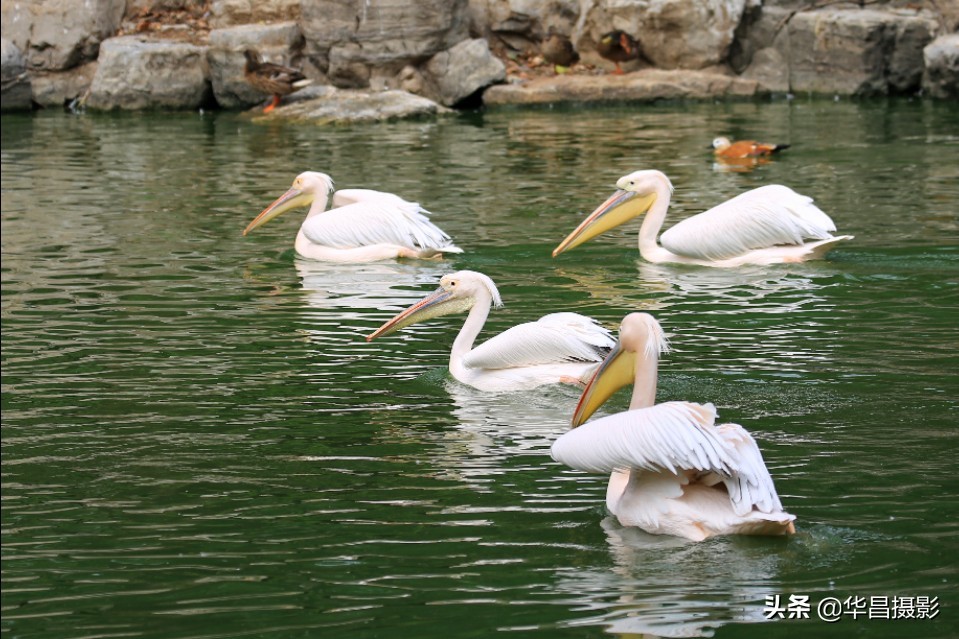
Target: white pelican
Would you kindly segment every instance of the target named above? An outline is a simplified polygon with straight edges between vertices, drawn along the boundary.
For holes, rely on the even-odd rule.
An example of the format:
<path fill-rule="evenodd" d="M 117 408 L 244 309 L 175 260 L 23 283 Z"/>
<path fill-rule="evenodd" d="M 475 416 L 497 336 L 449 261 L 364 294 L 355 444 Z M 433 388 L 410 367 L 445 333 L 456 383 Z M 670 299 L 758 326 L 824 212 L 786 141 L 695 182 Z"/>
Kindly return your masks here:
<path fill-rule="evenodd" d="M 424 320 L 443 315 L 470 311 L 452 347 L 448 369 L 453 377 L 463 383 L 485 391 L 530 389 L 545 384 L 560 382 L 582 384 L 615 342 L 608 331 L 591 318 L 573 312 L 549 313 L 537 321 L 517 325 L 473 348 L 474 341 L 484 325 L 492 306 L 502 306 L 499 292 L 490 277 L 477 272 L 464 270 L 443 276 L 436 291 L 397 315 L 367 337 L 367 341 Z"/>
<path fill-rule="evenodd" d="M 291 188 L 260 213 L 244 230 L 244 235 L 289 209 L 310 205 L 309 211 L 296 237 L 295 246 L 297 254 L 310 259 L 341 262 L 365 262 L 395 258 L 432 258 L 445 253 L 462 253 L 461 249 L 452 244 L 449 236 L 430 221 L 426 210 L 393 194 L 367 189 L 351 189 L 336 191 L 332 199 L 332 209 L 325 211 L 329 196 L 333 189 L 333 180 L 325 173 L 306 171 L 297 176 Z"/>
<path fill-rule="evenodd" d="M 783 511 L 777 492 L 754 438 L 738 424 L 715 424 L 716 410 L 713 405 L 676 401 L 655 405 L 659 353 L 669 349 L 661 328 L 653 317 L 644 313 L 627 314 L 622 323 L 619 342 L 596 371 L 582 395 L 572 420 L 573 429 L 556 440 L 551 449 L 552 458 L 576 469 L 591 472 L 611 472 L 606 499 L 608 509 L 624 526 L 636 526 L 650 533 L 674 535 L 696 541 L 723 534 L 783 535 L 794 533 L 794 516 Z M 629 410 L 580 425 L 617 390 L 630 383 L 634 384 Z"/>
<path fill-rule="evenodd" d="M 618 190 L 583 221 L 553 252 L 553 257 L 639 215 L 648 214 L 639 231 L 639 252 L 649 262 L 675 262 L 719 267 L 804 261 L 822 256 L 837 243 L 853 236 L 832 236 L 835 226 L 829 217 L 812 203 L 812 199 L 781 185 L 769 185 L 748 191 L 713 208 L 682 221 L 663 233 L 660 246 L 657 242 L 657 235 L 665 219 L 673 189 L 671 182 L 661 171 L 640 170 L 620 178 L 617 183 Z"/>

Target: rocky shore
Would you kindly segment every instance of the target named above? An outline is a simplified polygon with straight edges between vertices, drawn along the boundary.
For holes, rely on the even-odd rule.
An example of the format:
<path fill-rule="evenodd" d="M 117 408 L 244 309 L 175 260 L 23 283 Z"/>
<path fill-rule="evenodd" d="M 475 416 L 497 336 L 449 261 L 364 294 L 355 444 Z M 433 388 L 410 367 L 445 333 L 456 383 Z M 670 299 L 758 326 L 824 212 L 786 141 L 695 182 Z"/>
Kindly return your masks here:
<path fill-rule="evenodd" d="M 244 78 L 244 48 L 255 48 L 265 60 L 299 68 L 314 82 L 267 115 L 253 108 L 253 117 L 333 122 L 365 121 L 437 114 L 483 105 L 678 99 L 742 99 L 775 94 L 817 94 L 847 96 L 912 95 L 959 102 L 959 5 L 936 0 L 844 2 L 823 0 L 325 0 L 2 0 L 2 111 L 80 104 L 87 109 L 250 109 L 266 101 Z M 620 76 L 596 48 L 604 32 L 621 29 L 638 39 L 639 50 Z M 559 72 L 542 58 L 541 43 L 549 32 L 568 36 L 581 61 Z"/>

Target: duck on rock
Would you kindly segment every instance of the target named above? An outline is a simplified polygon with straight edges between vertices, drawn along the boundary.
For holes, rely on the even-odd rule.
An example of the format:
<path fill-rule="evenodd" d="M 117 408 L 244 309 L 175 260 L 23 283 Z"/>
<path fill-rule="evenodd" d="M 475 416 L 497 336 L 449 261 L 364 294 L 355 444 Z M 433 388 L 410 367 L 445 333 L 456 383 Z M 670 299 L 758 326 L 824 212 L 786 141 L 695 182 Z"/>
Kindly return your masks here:
<path fill-rule="evenodd" d="M 641 54 L 639 43 L 634 37 L 621 30 L 613 30 L 603 35 L 597 45 L 597 51 L 601 57 L 612 62 L 616 65 L 614 73 L 623 74 L 621 63 L 631 61 L 639 58 Z"/>
<path fill-rule="evenodd" d="M 264 109 L 264 113 L 269 113 L 278 106 L 283 96 L 288 95 L 306 86 L 312 82 L 303 73 L 296 69 L 278 64 L 261 61 L 259 54 L 254 49 L 247 49 L 244 53 L 246 60 L 244 71 L 244 75 L 248 83 L 255 89 L 263 93 L 272 95 L 272 100 Z"/>
<path fill-rule="evenodd" d="M 568 68 L 579 62 L 580 57 L 569 37 L 559 33 L 551 28 L 546 37 L 542 42 L 540 50 L 543 57 L 547 62 L 553 65 L 557 73 L 565 73 Z"/>

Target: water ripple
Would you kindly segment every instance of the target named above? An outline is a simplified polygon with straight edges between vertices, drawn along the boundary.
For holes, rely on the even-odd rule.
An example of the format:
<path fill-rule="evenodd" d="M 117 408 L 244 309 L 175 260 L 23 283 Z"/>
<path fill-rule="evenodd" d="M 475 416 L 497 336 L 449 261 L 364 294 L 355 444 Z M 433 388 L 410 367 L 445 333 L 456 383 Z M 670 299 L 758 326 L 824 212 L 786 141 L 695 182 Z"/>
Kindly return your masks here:
<path fill-rule="evenodd" d="M 812 595 L 947 594 L 949 549 L 959 537 L 949 498 L 955 400 L 956 215 L 955 140 L 943 135 L 955 113 L 915 104 L 797 103 L 615 107 L 582 117 L 578 111 L 490 112 L 437 121 L 352 128 L 260 127 L 229 114 L 71 117 L 46 112 L 28 120 L 5 116 L 2 154 L 3 630 L 23 637 L 221 637 L 349 634 L 353 636 L 596 636 L 632 633 L 660 636 L 787 636 L 789 624 L 761 624 L 764 596 L 799 591 Z M 789 540 L 722 539 L 694 545 L 623 528 L 604 513 L 605 478 L 570 471 L 551 460 L 548 447 L 566 429 L 579 392 L 573 387 L 487 395 L 454 382 L 445 368 L 461 318 L 438 319 L 368 343 L 364 337 L 394 314 L 434 289 L 441 275 L 464 267 L 494 278 L 507 305 L 492 312 L 482 338 L 551 311 L 579 310 L 614 330 L 626 313 L 643 309 L 659 317 L 675 348 L 662 360 L 659 398 L 715 402 L 723 419 L 741 423 L 756 435 L 787 509 L 798 515 L 799 535 Z M 633 225 L 553 260 L 549 251 L 610 191 L 618 175 L 637 168 L 659 168 L 672 176 L 677 191 L 670 220 L 678 220 L 747 188 L 778 180 L 812 195 L 856 240 L 819 263 L 725 270 L 646 264 L 637 257 Z M 341 186 L 378 186 L 420 201 L 467 252 L 439 261 L 327 266 L 298 260 L 290 247 L 299 219 L 292 213 L 243 238 L 242 227 L 306 168 L 329 171 Z M 748 173 L 715 173 L 702 149 L 716 131 L 745 133 L 759 122 L 767 132 L 803 139 L 781 159 Z M 922 625 L 923 636 L 950 637 L 944 623 Z M 613 398 L 603 411 L 625 410 L 626 394 Z M 898 627 L 868 627 L 891 637 Z"/>

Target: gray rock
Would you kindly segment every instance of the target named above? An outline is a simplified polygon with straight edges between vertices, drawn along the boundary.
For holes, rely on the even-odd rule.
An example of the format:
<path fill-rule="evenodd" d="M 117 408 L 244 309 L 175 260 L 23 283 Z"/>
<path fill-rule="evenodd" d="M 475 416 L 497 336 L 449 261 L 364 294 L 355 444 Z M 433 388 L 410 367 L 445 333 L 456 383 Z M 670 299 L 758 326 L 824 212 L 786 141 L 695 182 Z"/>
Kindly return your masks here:
<path fill-rule="evenodd" d="M 150 40 L 139 36 L 124 36 L 104 41 L 87 104 L 88 108 L 104 110 L 121 109 L 136 110 L 157 108 L 174 109 L 196 109 L 213 103 L 207 61 L 206 48 L 186 43 Z"/>
<path fill-rule="evenodd" d="M 616 29 L 624 30 L 638 39 L 644 55 L 658 67 L 671 69 L 676 68 L 700 69 L 723 62 L 726 58 L 746 6 L 746 0 L 625 0 L 618 2 L 608 0 L 594 3 L 587 14 L 583 35 L 574 43 L 585 61 L 611 68 L 611 63 L 603 61 L 595 52 L 595 46 L 604 33 Z"/>
<path fill-rule="evenodd" d="M 0 111 L 28 110 L 32 108 L 31 98 L 32 92 L 30 75 L 27 71 L 25 58 L 17 46 L 7 38 L 0 38 L 0 78 L 2 82 L 0 86 Z"/>
<path fill-rule="evenodd" d="M 376 92 L 359 90 L 341 89 L 328 86 L 310 86 L 290 96 L 289 103 L 280 106 L 268 114 L 263 114 L 258 108 L 251 113 L 254 122 L 281 120 L 319 124 L 338 124 L 361 123 L 429 116 L 451 112 L 430 99 L 398 90 Z"/>
<path fill-rule="evenodd" d="M 115 33 L 121 22 L 126 4 L 125 0 L 32 0 L 28 2 L 3 1 L 2 6 L 2 36 L 12 40 L 24 53 L 29 67 L 47 70 L 64 70 L 96 59 L 101 42 Z"/>
<path fill-rule="evenodd" d="M 468 22 L 467 0 L 343 0 L 302 0 L 300 25 L 307 42 L 307 54 L 313 64 L 339 86 L 367 86 L 374 67 L 389 75 L 395 75 L 408 64 L 418 64 L 466 39 Z"/>
<path fill-rule="evenodd" d="M 414 94 L 421 95 L 425 92 L 426 81 L 422 73 L 418 68 L 408 65 L 402 69 L 396 78 L 400 89 Z"/>
<path fill-rule="evenodd" d="M 300 16 L 300 0 L 213 0 L 211 7 L 211 27 L 220 28 L 249 24 L 294 21 L 298 20 Z"/>
<path fill-rule="evenodd" d="M 947 99 L 959 99 L 959 34 L 955 33 L 938 37 L 923 49 L 925 69 L 922 81 L 923 91 L 931 97 Z"/>
<path fill-rule="evenodd" d="M 764 89 L 771 92 L 784 93 L 789 92 L 789 64 L 776 47 L 767 47 L 757 51 L 753 54 L 751 63 L 741 76 L 743 78 L 757 81 Z"/>
<path fill-rule="evenodd" d="M 524 84 L 507 84 L 491 86 L 482 96 L 486 105 L 525 104 L 538 104 L 568 102 L 589 103 L 611 101 L 638 102 L 651 102 L 664 99 L 689 99 L 698 100 L 724 97 L 743 98 L 760 95 L 764 92 L 757 81 L 704 71 L 645 69 L 640 71 L 617 76 L 559 76 L 538 78 Z"/>
<path fill-rule="evenodd" d="M 917 90 L 922 68 L 921 48 L 931 41 L 937 25 L 931 18 L 911 12 L 907 14 L 884 11 L 851 9 L 825 9 L 816 11 L 797 13 L 789 23 L 790 88 L 795 92 L 830 93 L 850 95 L 880 95 Z"/>
<path fill-rule="evenodd" d="M 532 49 L 551 28 L 565 35 L 573 33 L 580 15 L 580 0 L 470 0 L 469 10 L 472 33 L 496 38 L 516 50 Z"/>
<path fill-rule="evenodd" d="M 698 69 L 721 63 L 726 59 L 734 37 L 734 32 L 740 21 L 746 5 L 745 0 L 652 0 L 647 11 L 642 17 L 636 33 L 646 55 L 653 63 L 662 68 L 677 68 Z"/>
<path fill-rule="evenodd" d="M 43 71 L 35 72 L 33 78 L 33 100 L 37 103 L 46 107 L 64 106 L 68 101 L 86 96 L 89 91 L 98 66 L 98 62 L 91 62 L 65 71 Z"/>
<path fill-rule="evenodd" d="M 125 15 L 132 16 L 142 12 L 158 12 L 174 10 L 194 9 L 202 6 L 206 4 L 205 0 L 127 0 Z"/>
<path fill-rule="evenodd" d="M 331 82 L 337 86 L 345 88 L 360 88 L 369 87 L 373 69 L 383 63 L 385 75 L 389 75 L 391 65 L 384 61 L 363 60 L 363 44 L 355 42 L 343 42 L 332 48 L 329 53 L 327 74 Z"/>
<path fill-rule="evenodd" d="M 914 93 L 920 89 L 924 67 L 923 49 L 935 38 L 937 27 L 936 21 L 930 16 L 905 14 L 895 21 L 894 45 L 886 69 L 890 93 Z"/>
<path fill-rule="evenodd" d="M 427 96 L 446 106 L 453 106 L 484 88 L 505 80 L 506 72 L 504 64 L 491 53 L 488 43 L 485 39 L 464 40 L 447 51 L 441 52 L 432 57 L 424 68 L 424 74 L 427 79 Z"/>
<path fill-rule="evenodd" d="M 937 2 L 933 4 L 940 14 L 941 33 L 954 33 L 959 32 L 959 3 L 955 2 Z"/>
<path fill-rule="evenodd" d="M 788 32 L 786 28 L 791 12 L 783 8 L 765 5 L 756 6 L 748 5 L 744 13 L 743 18 L 735 33 L 735 38 L 731 46 L 728 61 L 731 68 L 740 74 L 752 64 L 754 56 L 758 51 L 772 47 L 776 47 L 780 56 L 785 59 L 788 57 Z"/>
<path fill-rule="evenodd" d="M 264 61 L 298 67 L 304 44 L 302 33 L 295 22 L 283 22 L 272 24 L 253 24 L 217 29 L 210 32 L 208 58 L 213 93 L 219 105 L 226 108 L 245 108 L 265 101 L 267 97 L 252 88 L 244 77 L 245 58 L 242 52 L 249 47 L 256 49 Z"/>

